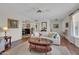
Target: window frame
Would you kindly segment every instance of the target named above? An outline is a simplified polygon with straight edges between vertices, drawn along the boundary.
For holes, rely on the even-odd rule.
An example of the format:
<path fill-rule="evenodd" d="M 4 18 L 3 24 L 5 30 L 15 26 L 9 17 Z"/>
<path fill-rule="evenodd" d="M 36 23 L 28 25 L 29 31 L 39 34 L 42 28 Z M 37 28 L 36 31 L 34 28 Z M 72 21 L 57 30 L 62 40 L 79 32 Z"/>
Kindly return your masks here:
<path fill-rule="evenodd" d="M 74 16 L 78 14 L 79 16 L 79 10 L 74 14 L 72 16 L 72 22 L 73 28 L 72 26 L 73 30 L 72 32 L 74 37 L 79 38 L 79 25 L 79 19 L 74 19 Z M 77 31 L 78 30 L 76 33 L 76 28 L 75 29 L 76 25 L 78 25 L 77 28 L 78 28 Z M 78 36 L 77 33 L 77 32 L 78 32 Z"/>

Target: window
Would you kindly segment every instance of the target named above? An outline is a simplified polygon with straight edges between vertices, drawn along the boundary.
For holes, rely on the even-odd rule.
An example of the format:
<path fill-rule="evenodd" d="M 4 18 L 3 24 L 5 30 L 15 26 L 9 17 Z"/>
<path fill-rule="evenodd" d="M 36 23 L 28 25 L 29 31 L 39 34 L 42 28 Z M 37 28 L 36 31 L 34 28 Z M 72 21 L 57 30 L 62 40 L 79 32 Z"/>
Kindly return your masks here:
<path fill-rule="evenodd" d="M 73 33 L 74 37 L 78 37 L 79 39 L 79 12 L 73 15 Z"/>

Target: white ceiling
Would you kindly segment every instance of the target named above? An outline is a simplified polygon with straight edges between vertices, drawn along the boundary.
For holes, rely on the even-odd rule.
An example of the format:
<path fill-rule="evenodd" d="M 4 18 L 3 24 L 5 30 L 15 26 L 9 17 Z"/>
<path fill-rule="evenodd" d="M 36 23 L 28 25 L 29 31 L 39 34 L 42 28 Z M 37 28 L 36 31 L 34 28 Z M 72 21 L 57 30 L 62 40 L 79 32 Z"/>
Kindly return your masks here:
<path fill-rule="evenodd" d="M 35 20 L 49 20 L 58 19 L 62 19 L 72 12 L 74 10 L 79 7 L 78 4 L 79 6 L 79 4 L 73 3 L 68 3 L 70 4 L 66 3 L 61 4 L 63 3 L 48 3 L 50 4 L 46 3 L 48 4 L 42 3 L 43 4 L 37 3 L 38 4 L 32 3 L 24 3 L 26 4 L 22 3 L 18 3 L 14 4 L 13 3 L 9 4 L 0 4 L 0 14 L 4 16 L 4 15 L 8 17 L 13 17 L 11 16 L 16 17 L 24 19 Z M 37 13 L 37 9 L 38 11 L 39 9 L 43 11 L 41 13 Z"/>

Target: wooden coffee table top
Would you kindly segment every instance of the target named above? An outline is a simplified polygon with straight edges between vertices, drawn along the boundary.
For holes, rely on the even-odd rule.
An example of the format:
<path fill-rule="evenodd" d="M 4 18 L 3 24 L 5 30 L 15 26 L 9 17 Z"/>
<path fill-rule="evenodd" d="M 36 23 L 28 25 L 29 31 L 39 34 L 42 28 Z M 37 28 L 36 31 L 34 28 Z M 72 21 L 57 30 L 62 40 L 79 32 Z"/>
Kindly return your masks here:
<path fill-rule="evenodd" d="M 52 44 L 52 41 L 48 39 L 44 38 L 31 38 L 29 41 L 29 43 L 40 45 L 48 46 Z"/>

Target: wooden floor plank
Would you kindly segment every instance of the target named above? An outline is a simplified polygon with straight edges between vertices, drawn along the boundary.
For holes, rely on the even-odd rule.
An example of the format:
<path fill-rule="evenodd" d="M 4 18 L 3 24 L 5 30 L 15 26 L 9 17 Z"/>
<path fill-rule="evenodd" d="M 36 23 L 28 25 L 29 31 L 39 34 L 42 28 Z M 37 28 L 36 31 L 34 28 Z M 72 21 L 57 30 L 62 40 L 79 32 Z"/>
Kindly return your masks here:
<path fill-rule="evenodd" d="M 79 55 L 79 48 L 75 46 L 75 45 L 71 43 L 66 39 L 64 38 L 65 39 L 61 39 L 61 45 L 67 47 L 72 54 L 76 54 Z"/>

